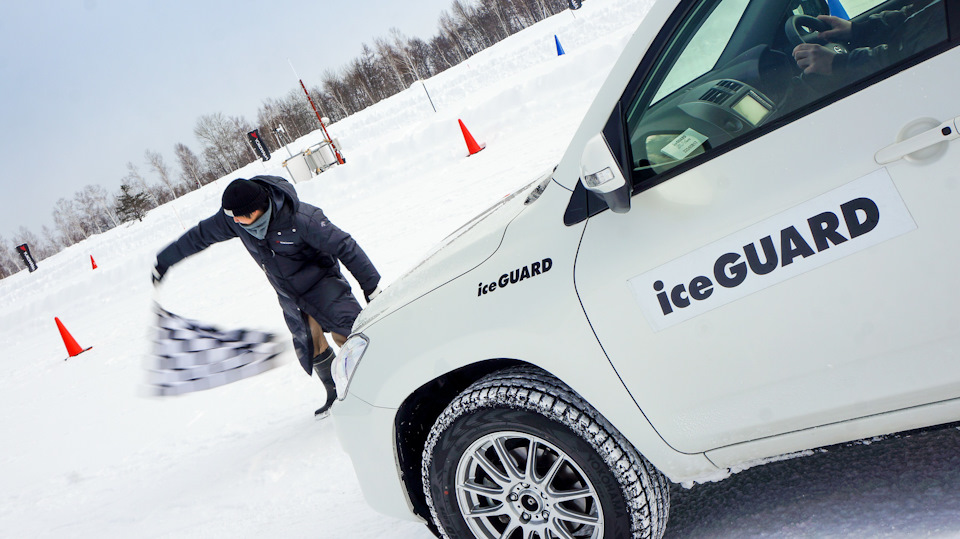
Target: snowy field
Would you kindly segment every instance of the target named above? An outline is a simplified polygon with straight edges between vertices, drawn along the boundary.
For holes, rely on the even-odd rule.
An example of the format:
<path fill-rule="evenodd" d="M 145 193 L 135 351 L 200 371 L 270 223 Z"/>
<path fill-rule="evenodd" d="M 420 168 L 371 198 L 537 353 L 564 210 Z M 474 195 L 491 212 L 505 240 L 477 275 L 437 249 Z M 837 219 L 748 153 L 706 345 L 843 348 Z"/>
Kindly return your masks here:
<path fill-rule="evenodd" d="M 321 383 L 304 375 L 288 347 L 282 367 L 231 385 L 174 398 L 154 398 L 146 393 L 144 363 L 151 345 L 154 299 L 176 313 L 226 327 L 250 327 L 287 335 L 274 293 L 238 241 L 217 245 L 173 268 L 158 291 L 149 284 L 154 254 L 200 219 L 218 210 L 221 191 L 231 179 L 265 173 L 283 175 L 281 150 L 267 163 L 257 163 L 150 213 L 147 218 L 78 244 L 45 261 L 34 274 L 23 271 L 0 282 L 0 536 L 13 538 L 186 537 L 326 537 L 424 539 L 432 536 L 420 523 L 393 520 L 369 510 L 361 496 L 349 458 L 340 447 L 331 422 L 315 422 L 313 412 L 323 397 Z M 332 221 L 355 236 L 389 284 L 459 225 L 554 165 L 619 51 L 653 0 L 590 0 L 577 13 L 564 12 L 425 82 L 438 111 L 433 112 L 421 84 L 330 127 L 331 134 L 340 139 L 348 162 L 296 187 L 302 199 L 323 208 Z M 950 429 L 829 451 L 746 470 L 722 482 L 675 490 L 668 537 L 960 537 L 960 430 Z M 69 360 L 53 319 L 58 316 L 80 344 L 93 349 Z M 485 150 L 469 159 L 456 119 L 462 119 Z M 317 133 L 294 143 L 294 152 L 320 139 Z M 567 54 L 557 57 L 553 37 L 557 34 Z"/>

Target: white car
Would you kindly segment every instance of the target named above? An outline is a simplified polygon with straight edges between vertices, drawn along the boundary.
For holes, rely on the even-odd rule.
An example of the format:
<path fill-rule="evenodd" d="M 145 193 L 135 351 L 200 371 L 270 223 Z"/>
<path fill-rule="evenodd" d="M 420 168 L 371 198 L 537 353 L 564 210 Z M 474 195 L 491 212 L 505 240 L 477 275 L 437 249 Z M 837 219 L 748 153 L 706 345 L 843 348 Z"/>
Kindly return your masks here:
<path fill-rule="evenodd" d="M 956 141 L 960 120 L 960 1 L 837 0 L 854 22 L 850 36 L 839 21 L 811 18 L 829 12 L 824 0 L 658 0 L 625 48 L 557 168 L 462 228 L 428 259 L 386 290 L 362 314 L 333 368 L 340 401 L 332 411 L 368 503 L 385 514 L 425 521 L 438 536 L 488 538 L 661 537 L 668 522 L 669 482 L 705 482 L 772 457 L 889 433 L 960 421 L 960 141 Z M 833 39 L 817 46 L 818 28 Z"/>

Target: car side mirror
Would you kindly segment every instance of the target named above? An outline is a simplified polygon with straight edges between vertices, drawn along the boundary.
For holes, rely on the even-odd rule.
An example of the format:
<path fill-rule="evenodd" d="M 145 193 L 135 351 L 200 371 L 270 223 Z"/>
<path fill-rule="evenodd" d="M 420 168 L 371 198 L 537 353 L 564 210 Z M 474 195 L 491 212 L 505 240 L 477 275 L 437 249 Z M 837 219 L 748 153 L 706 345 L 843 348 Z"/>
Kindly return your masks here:
<path fill-rule="evenodd" d="M 585 188 L 599 195 L 614 213 L 627 213 L 630 209 L 630 186 L 623 174 L 614 155 L 602 133 L 598 133 L 587 142 L 582 153 L 580 164 L 581 180 Z"/>

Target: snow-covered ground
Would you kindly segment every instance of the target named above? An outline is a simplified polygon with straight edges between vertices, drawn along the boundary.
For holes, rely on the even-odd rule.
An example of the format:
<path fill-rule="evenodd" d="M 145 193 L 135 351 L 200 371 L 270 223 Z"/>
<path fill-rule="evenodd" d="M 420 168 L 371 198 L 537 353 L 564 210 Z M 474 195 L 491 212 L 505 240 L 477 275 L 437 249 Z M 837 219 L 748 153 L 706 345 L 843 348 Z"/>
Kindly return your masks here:
<path fill-rule="evenodd" d="M 273 291 L 238 242 L 219 244 L 173 268 L 158 291 L 148 278 L 155 253 L 198 220 L 218 210 L 221 191 L 231 179 L 265 173 L 282 175 L 283 149 L 268 163 L 258 163 L 150 213 L 142 223 L 132 223 L 74 246 L 40 264 L 39 272 L 21 272 L 0 282 L 0 537 L 328 537 L 424 539 L 432 536 L 422 525 L 381 516 L 367 507 L 359 491 L 349 457 L 342 451 L 330 422 L 316 422 L 311 414 L 323 397 L 320 382 L 303 374 L 288 348 L 283 367 L 224 387 L 173 398 L 150 398 L 144 387 L 153 321 L 152 300 L 175 312 L 225 327 L 252 327 L 287 335 Z M 340 139 L 348 162 L 296 187 L 303 199 L 323 208 L 332 221 L 352 234 L 372 258 L 388 285 L 459 225 L 554 165 L 625 41 L 653 0 L 590 0 L 580 11 L 562 13 L 403 93 L 332 126 L 331 133 Z M 719 483 L 676 490 L 668 537 L 949 537 L 960 536 L 960 430 L 949 430 L 840 449 L 750 469 Z M 68 360 L 53 318 L 58 316 L 80 344 L 92 350 Z M 469 158 L 456 120 L 460 118 L 487 149 Z M 296 150 L 320 139 L 318 133 L 295 143 Z M 553 37 L 557 34 L 567 54 L 557 57 Z M 438 109 L 435 113 L 426 98 L 425 87 Z"/>

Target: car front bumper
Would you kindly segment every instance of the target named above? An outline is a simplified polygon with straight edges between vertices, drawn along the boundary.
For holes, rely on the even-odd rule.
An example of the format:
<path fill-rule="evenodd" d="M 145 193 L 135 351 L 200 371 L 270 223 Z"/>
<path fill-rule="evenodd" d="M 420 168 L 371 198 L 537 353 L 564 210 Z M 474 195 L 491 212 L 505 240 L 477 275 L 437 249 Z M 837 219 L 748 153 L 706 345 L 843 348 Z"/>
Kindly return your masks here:
<path fill-rule="evenodd" d="M 378 512 L 400 519 L 418 522 L 424 522 L 414 512 L 401 477 L 396 453 L 394 420 L 396 415 L 396 409 L 375 407 L 349 393 L 344 400 L 337 403 L 331 410 L 339 440 L 351 459 L 363 494 L 368 504 Z"/>

